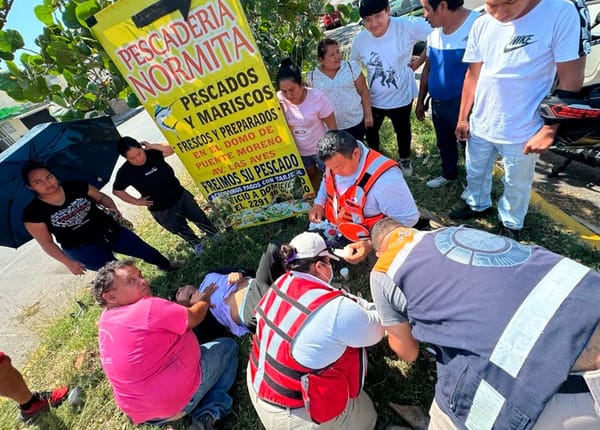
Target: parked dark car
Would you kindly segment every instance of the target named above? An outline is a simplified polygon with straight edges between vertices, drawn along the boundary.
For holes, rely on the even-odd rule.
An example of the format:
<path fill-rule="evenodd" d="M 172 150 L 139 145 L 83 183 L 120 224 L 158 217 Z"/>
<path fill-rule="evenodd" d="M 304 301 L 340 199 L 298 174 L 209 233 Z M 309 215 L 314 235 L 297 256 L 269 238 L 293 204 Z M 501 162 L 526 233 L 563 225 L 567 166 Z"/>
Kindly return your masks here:
<path fill-rule="evenodd" d="M 391 0 L 390 3 L 390 14 L 393 16 L 399 16 L 408 14 L 417 15 L 422 15 L 422 6 L 419 0 Z"/>

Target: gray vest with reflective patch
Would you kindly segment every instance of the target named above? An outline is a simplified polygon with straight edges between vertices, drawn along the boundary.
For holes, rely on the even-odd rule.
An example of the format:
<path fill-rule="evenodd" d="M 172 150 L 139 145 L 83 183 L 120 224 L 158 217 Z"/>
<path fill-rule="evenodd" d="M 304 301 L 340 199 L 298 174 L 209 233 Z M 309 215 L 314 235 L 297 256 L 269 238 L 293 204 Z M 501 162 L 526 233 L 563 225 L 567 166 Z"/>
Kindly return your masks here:
<path fill-rule="evenodd" d="M 450 227 L 424 236 L 410 249 L 400 251 L 407 253 L 402 264 L 390 266 L 388 273 L 403 292 L 408 302 L 407 313 L 414 337 L 420 341 L 436 345 L 438 349 L 438 381 L 436 387 L 436 399 L 441 409 L 462 427 L 474 430 L 497 429 L 528 429 L 532 427 L 547 402 L 566 379 L 572 366 L 586 345 L 600 319 L 600 274 L 578 263 L 537 246 L 529 246 L 481 231 L 462 227 Z M 423 266 L 431 269 L 424 272 Z"/>

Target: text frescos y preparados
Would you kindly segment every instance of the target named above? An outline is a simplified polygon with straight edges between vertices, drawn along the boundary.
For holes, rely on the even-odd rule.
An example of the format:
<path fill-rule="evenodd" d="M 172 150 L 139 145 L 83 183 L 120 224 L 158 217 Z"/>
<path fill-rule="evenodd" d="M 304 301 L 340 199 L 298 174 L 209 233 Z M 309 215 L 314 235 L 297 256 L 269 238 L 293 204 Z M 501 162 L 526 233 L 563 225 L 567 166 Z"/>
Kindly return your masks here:
<path fill-rule="evenodd" d="M 155 0 L 121 0 L 95 15 L 96 21 L 92 29 L 186 167 L 204 196 L 219 206 L 219 212 L 227 217 L 230 225 L 243 227 L 272 221 L 308 210 L 309 206 L 301 197 L 312 191 L 305 170 L 282 112 L 273 87 L 240 4 L 238 0 L 192 0 L 187 18 L 177 9 L 155 17 L 148 9 L 156 7 Z M 152 15 L 153 21 L 138 27 L 132 17 Z"/>

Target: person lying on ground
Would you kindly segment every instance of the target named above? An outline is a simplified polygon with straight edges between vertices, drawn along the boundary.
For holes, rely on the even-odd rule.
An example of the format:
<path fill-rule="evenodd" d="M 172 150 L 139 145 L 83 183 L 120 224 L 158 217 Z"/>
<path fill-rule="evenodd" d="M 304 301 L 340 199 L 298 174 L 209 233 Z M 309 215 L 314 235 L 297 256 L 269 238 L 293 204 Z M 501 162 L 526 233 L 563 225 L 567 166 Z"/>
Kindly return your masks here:
<path fill-rule="evenodd" d="M 190 285 L 183 286 L 176 293 L 176 302 L 188 306 L 198 301 L 201 292 L 213 284 L 216 288 L 211 299 L 213 306 L 211 312 L 219 322 L 237 336 L 241 336 L 249 332 L 254 333 L 256 329 L 256 318 L 254 314 L 254 310 L 257 304 L 275 280 L 285 273 L 286 269 L 280 251 L 280 246 L 270 243 L 262 255 L 254 279 L 252 271 L 240 269 L 223 269 L 206 274 L 198 288 Z"/>
<path fill-rule="evenodd" d="M 93 284 L 93 296 L 103 309 L 98 325 L 99 354 L 104 372 L 112 386 L 115 400 L 118 406 L 136 424 L 144 423 L 158 425 L 178 419 L 185 415 L 191 415 L 193 423 L 189 430 L 212 429 L 215 422 L 231 412 L 233 401 L 228 391 L 235 381 L 238 359 L 238 345 L 232 338 L 222 338 L 200 345 L 191 330 L 203 321 L 209 309 L 214 288 L 210 287 L 203 291 L 194 305 L 187 307 L 153 296 L 150 286 L 132 260 L 110 262 L 99 270 Z"/>

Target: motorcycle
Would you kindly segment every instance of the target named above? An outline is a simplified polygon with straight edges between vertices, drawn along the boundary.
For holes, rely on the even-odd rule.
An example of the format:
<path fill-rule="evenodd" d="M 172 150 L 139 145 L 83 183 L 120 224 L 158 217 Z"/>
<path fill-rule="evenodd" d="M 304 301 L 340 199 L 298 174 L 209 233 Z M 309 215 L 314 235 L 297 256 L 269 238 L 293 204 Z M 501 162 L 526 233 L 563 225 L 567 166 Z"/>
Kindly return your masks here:
<path fill-rule="evenodd" d="M 593 167 L 600 167 L 600 83 L 584 89 L 583 104 L 581 99 L 562 99 L 551 107 L 555 112 L 552 116 L 561 123 L 554 144 L 549 150 L 565 158 L 564 163 L 553 167 L 549 176 L 554 177 L 563 171 L 574 160 Z"/>
<path fill-rule="evenodd" d="M 584 86 L 581 92 L 576 95 L 570 94 L 563 94 L 559 91 L 552 96 L 546 98 L 540 107 L 540 114 L 547 120 L 561 123 L 554 143 L 550 151 L 565 158 L 561 164 L 553 167 L 549 176 L 556 177 L 574 160 L 593 167 L 600 167 L 600 82 L 599 78 L 600 46 L 600 34 L 593 31 L 591 40 L 592 52 L 588 57 L 588 64 L 586 68 L 586 76 L 591 69 L 589 81 L 584 81 Z M 592 26 L 592 30 L 598 27 L 600 23 L 600 12 L 596 12 L 600 7 L 600 1 L 595 0 L 587 3 L 588 9 L 596 13 Z"/>

